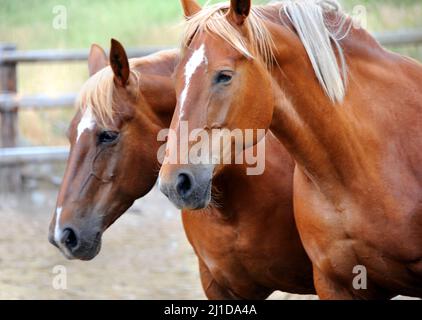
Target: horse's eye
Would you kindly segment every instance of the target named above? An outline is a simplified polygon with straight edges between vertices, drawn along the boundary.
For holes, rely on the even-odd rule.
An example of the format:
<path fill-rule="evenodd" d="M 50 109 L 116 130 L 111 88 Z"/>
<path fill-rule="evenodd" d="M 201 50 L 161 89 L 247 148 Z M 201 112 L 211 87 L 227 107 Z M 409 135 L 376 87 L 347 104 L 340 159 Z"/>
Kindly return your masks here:
<path fill-rule="evenodd" d="M 229 84 L 231 81 L 233 77 L 232 73 L 229 71 L 220 71 L 216 76 L 214 80 L 215 84 Z"/>
<path fill-rule="evenodd" d="M 102 131 L 99 135 L 98 139 L 100 144 L 105 144 L 113 142 L 118 138 L 119 134 L 118 132 L 112 131 Z"/>

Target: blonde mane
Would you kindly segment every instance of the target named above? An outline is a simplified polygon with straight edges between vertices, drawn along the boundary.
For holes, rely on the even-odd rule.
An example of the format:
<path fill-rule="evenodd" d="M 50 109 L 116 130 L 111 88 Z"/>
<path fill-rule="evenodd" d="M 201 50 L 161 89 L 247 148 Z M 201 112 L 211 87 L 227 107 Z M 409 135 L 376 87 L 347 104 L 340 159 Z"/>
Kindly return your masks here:
<path fill-rule="evenodd" d="M 273 51 L 275 46 L 270 33 L 264 23 L 265 19 L 263 15 L 261 6 L 253 6 L 250 15 L 246 21 L 247 39 L 227 20 L 226 15 L 230 7 L 230 3 L 219 3 L 211 5 L 207 5 L 200 11 L 191 17 L 186 21 L 185 30 L 182 42 L 182 50 L 187 47 L 190 41 L 197 32 L 206 32 L 211 34 L 215 34 L 219 36 L 246 57 L 253 59 L 259 57 L 269 66 L 274 60 L 274 55 Z M 251 42 L 250 46 L 247 40 Z"/>
<path fill-rule="evenodd" d="M 115 114 L 118 110 L 118 105 L 117 105 L 113 95 L 115 85 L 113 72 L 110 66 L 108 66 L 99 71 L 88 79 L 83 85 L 76 101 L 76 107 L 80 109 L 83 112 L 89 108 L 92 112 L 98 125 L 105 128 L 114 122 L 114 118 Z M 131 79 L 135 79 L 139 84 L 140 75 L 135 69 L 141 60 L 138 58 L 136 59 L 130 59 L 129 63 L 130 65 Z"/>
<path fill-rule="evenodd" d="M 341 11 L 340 5 L 334 0 L 284 0 L 270 4 L 279 7 L 280 22 L 285 25 L 282 17 L 286 17 L 294 28 L 306 51 L 318 80 L 325 93 L 333 103 L 344 101 L 347 69 L 344 54 L 339 41 L 346 36 L 350 28 L 339 37 L 340 31 L 344 28 L 344 23 L 335 26 L 329 26 L 323 14 L 331 12 L 341 12 L 344 22 L 346 21 L 346 17 Z M 268 70 L 276 62 L 274 53 L 275 44 L 265 23 L 268 18 L 264 14 L 265 6 L 252 6 L 250 15 L 245 23 L 247 33 L 246 37 L 230 23 L 226 17 L 230 4 L 225 2 L 211 5 L 207 5 L 199 12 L 187 20 L 182 44 L 185 49 L 196 33 L 203 32 L 217 35 L 246 57 L 250 59 L 260 58 L 267 65 Z M 332 43 L 335 47 L 340 61 L 339 65 Z"/>

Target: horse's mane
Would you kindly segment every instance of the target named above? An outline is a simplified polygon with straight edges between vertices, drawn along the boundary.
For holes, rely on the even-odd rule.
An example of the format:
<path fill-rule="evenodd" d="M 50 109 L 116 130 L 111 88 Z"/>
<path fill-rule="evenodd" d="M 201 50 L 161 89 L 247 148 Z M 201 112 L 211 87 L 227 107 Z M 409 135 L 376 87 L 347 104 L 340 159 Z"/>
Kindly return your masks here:
<path fill-rule="evenodd" d="M 201 10 L 186 21 L 185 31 L 183 36 L 182 45 L 182 50 L 187 47 L 189 43 L 196 33 L 202 32 L 206 32 L 217 35 L 230 44 L 235 49 L 248 58 L 256 58 L 258 55 L 268 66 L 274 61 L 274 54 L 273 52 L 275 45 L 269 32 L 264 23 L 265 19 L 263 15 L 261 6 L 253 6 L 250 14 L 246 22 L 249 40 L 253 45 L 248 45 L 247 41 L 239 31 L 225 18 L 230 6 L 229 3 L 219 3 L 211 5 L 205 5 Z"/>
<path fill-rule="evenodd" d="M 288 24 L 282 19 L 287 18 L 296 31 L 307 53 L 320 84 L 327 95 L 334 102 L 342 102 L 345 96 L 346 76 L 346 65 L 344 55 L 339 40 L 347 35 L 348 29 L 341 37 L 339 35 L 344 26 L 343 22 L 335 26 L 327 24 L 324 14 L 330 12 L 340 12 L 340 5 L 334 0 L 285 0 L 271 3 L 271 6 L 278 6 L 281 23 Z M 207 5 L 200 11 L 187 20 L 182 43 L 185 49 L 196 33 L 205 32 L 219 36 L 247 58 L 253 59 L 258 57 L 262 59 L 269 69 L 275 62 L 275 44 L 265 23 L 268 17 L 265 13 L 266 6 L 252 6 L 250 15 L 244 24 L 248 34 L 246 39 L 227 19 L 226 15 L 230 7 L 229 3 L 219 3 L 212 5 Z M 340 62 L 339 66 L 332 44 L 336 47 Z M 346 16 L 341 12 L 343 18 Z"/>
<path fill-rule="evenodd" d="M 114 100 L 113 93 L 115 85 L 113 72 L 110 66 L 108 66 L 99 71 L 88 79 L 84 84 L 81 89 L 76 102 L 76 105 L 82 112 L 88 109 L 92 111 L 98 125 L 105 128 L 111 123 L 113 123 L 114 115 L 118 111 L 118 107 Z M 136 80 L 139 84 L 140 76 L 136 70 L 136 67 L 141 61 L 140 57 L 135 59 L 130 59 L 129 62 L 130 66 L 131 78 Z"/>

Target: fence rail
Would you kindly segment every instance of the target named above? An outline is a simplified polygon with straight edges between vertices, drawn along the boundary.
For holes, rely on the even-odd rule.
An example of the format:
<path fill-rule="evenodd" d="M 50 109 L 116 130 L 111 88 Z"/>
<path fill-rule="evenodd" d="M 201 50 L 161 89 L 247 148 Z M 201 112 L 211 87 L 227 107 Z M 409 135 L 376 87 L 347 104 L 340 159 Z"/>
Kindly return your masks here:
<path fill-rule="evenodd" d="M 68 158 L 69 148 L 67 147 L 21 147 L 19 148 L 0 148 L 0 165 L 20 165 L 28 163 L 41 163 L 53 161 L 64 161 Z"/>
<path fill-rule="evenodd" d="M 39 147 L 17 148 L 18 116 L 19 111 L 31 109 L 39 110 L 72 107 L 76 97 L 76 93 L 68 93 L 54 96 L 38 95 L 20 96 L 17 92 L 16 67 L 18 63 L 34 63 L 38 62 L 49 63 L 80 61 L 87 61 L 89 50 L 36 50 L 24 51 L 16 50 L 16 45 L 0 43 L 0 106 L 1 128 L 0 137 L 1 141 L 0 156 L 0 191 L 2 187 L 2 181 L 8 181 L 8 189 L 13 190 L 19 189 L 20 180 L 20 172 L 18 167 L 23 164 L 66 160 L 68 153 L 68 149 L 64 147 Z M 422 45 L 422 30 L 405 30 L 397 32 L 375 33 L 375 37 L 382 45 L 395 47 L 402 46 L 415 46 Z M 141 48 L 128 50 L 128 57 L 141 57 L 170 47 L 145 47 Z"/>
<path fill-rule="evenodd" d="M 0 112 L 12 112 L 18 109 L 22 110 L 29 109 L 52 109 L 61 108 L 72 107 L 76 99 L 77 95 L 73 93 L 68 94 L 64 94 L 55 96 L 47 95 L 41 95 L 21 96 L 14 94 L 0 94 Z"/>
<path fill-rule="evenodd" d="M 46 62 L 62 62 L 83 61 L 87 60 L 89 54 L 89 50 L 32 50 L 26 51 L 15 50 L 11 51 L 3 52 L 0 56 L 0 64 L 15 63 L 23 63 Z M 133 49 L 128 49 L 127 54 L 129 58 L 140 57 L 145 56 L 164 49 L 168 49 L 171 47 L 143 47 L 145 48 Z"/>
<path fill-rule="evenodd" d="M 416 45 L 422 45 L 422 30 L 404 30 L 402 31 L 388 32 L 378 33 L 374 33 L 374 37 L 384 46 L 391 47 L 397 46 Z"/>

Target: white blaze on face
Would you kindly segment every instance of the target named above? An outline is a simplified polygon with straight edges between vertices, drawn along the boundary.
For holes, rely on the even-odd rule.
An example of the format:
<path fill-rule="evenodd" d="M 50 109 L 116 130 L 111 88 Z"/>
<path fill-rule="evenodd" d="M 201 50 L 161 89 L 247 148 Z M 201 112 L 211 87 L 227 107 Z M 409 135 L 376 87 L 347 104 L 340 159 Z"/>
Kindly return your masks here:
<path fill-rule="evenodd" d="M 58 207 L 56 210 L 56 216 L 54 234 L 54 239 L 57 245 L 58 244 L 59 246 L 60 242 L 61 234 L 60 223 L 60 219 L 62 211 L 62 207 Z"/>
<path fill-rule="evenodd" d="M 92 111 L 90 107 L 87 107 L 78 125 L 77 129 L 78 135 L 77 133 L 77 138 L 76 142 L 78 142 L 79 139 L 85 130 L 92 130 L 95 124 L 95 119 L 93 115 Z"/>
<path fill-rule="evenodd" d="M 184 106 L 192 77 L 198 68 L 203 62 L 207 63 L 207 59 L 205 55 L 205 46 L 203 43 L 192 55 L 187 63 L 185 67 L 185 86 L 181 94 L 180 99 L 180 109 L 179 120 L 184 116 Z"/>

